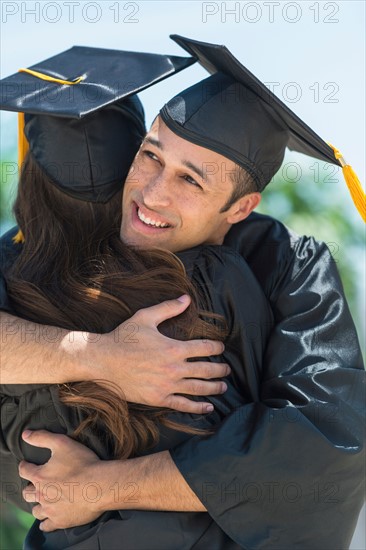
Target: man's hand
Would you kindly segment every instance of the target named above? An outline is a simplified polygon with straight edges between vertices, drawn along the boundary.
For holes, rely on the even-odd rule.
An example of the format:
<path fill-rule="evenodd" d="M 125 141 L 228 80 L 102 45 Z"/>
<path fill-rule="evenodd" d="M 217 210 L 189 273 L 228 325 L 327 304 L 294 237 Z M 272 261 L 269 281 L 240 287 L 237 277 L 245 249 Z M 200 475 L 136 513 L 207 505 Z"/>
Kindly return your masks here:
<path fill-rule="evenodd" d="M 71 343 L 69 338 L 65 338 L 62 345 L 67 353 L 76 354 L 78 361 L 83 362 L 84 379 L 103 379 L 114 383 L 121 389 L 127 401 L 173 409 L 178 411 L 202 414 L 213 410 L 213 406 L 206 402 L 198 402 L 176 394 L 184 394 L 198 396 L 205 396 L 223 393 L 228 388 L 223 381 L 209 381 L 209 379 L 220 378 L 229 374 L 230 370 L 228 364 L 199 361 L 195 362 L 187 362 L 187 358 L 202 357 L 221 354 L 224 349 L 223 343 L 204 340 L 180 341 L 171 339 L 161 334 L 157 328 L 160 323 L 182 313 L 190 303 L 188 295 L 176 300 L 166 301 L 158 305 L 140 310 L 111 333 L 100 335 L 90 334 L 90 340 L 82 333 L 75 333 Z"/>
<path fill-rule="evenodd" d="M 41 529 L 46 531 L 82 525 L 94 520 L 104 512 L 110 510 L 126 509 L 176 511 L 191 511 L 202 512 L 206 510 L 202 503 L 192 491 L 175 465 L 169 453 L 165 451 L 147 456 L 125 460 L 102 461 L 92 451 L 66 436 L 41 430 L 32 432 L 28 430 L 23 433 L 23 438 L 28 444 L 51 449 L 51 457 L 46 464 L 39 466 L 22 461 L 19 466 L 19 473 L 21 477 L 31 482 L 23 492 L 23 498 L 30 503 L 37 503 L 32 510 L 33 515 L 41 521 Z"/>
<path fill-rule="evenodd" d="M 219 394 L 226 391 L 226 383 L 210 380 L 226 376 L 230 373 L 229 365 L 205 361 L 187 362 L 188 358 L 220 355 L 224 348 L 223 343 L 204 340 L 179 341 L 164 337 L 156 327 L 165 320 L 181 314 L 190 303 L 190 298 L 184 295 L 181 299 L 168 301 L 139 311 L 109 334 L 94 334 L 41 325 L 17 318 L 5 313 L 1 313 L 1 384 L 48 384 L 92 380 L 106 380 L 117 385 L 128 401 L 154 406 L 171 408 L 178 411 L 201 414 L 212 411 L 213 406 L 204 401 L 195 401 L 177 394 L 204 396 Z"/>
<path fill-rule="evenodd" d="M 46 464 L 39 466 L 22 461 L 19 466 L 19 476 L 32 482 L 23 491 L 23 498 L 30 503 L 37 503 L 33 508 L 32 513 L 34 517 L 42 521 L 40 528 L 46 531 L 52 531 L 56 529 L 82 525 L 94 520 L 104 512 L 98 508 L 101 497 L 101 484 L 94 482 L 95 477 L 91 474 L 94 466 L 98 466 L 100 476 L 102 463 L 93 451 L 63 435 L 51 433 L 41 430 L 36 432 L 23 432 L 23 438 L 28 444 L 51 449 L 51 458 Z"/>

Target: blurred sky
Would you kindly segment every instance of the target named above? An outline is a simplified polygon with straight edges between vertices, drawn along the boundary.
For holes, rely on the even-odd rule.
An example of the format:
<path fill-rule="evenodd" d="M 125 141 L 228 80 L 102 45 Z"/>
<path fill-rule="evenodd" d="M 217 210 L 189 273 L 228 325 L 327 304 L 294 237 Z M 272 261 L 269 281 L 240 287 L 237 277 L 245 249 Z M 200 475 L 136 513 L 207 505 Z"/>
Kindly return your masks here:
<path fill-rule="evenodd" d="M 81 0 L 75 1 L 16 2 L 2 0 L 1 5 L 1 52 L 0 65 L 1 77 L 8 76 L 22 67 L 27 67 L 75 45 L 83 45 L 186 55 L 170 38 L 168 34 L 175 33 L 197 39 L 226 45 L 240 61 L 266 83 L 278 83 L 274 89 L 275 93 L 322 137 L 337 146 L 353 166 L 361 181 L 365 182 L 365 1 L 314 1 L 198 2 L 162 1 L 124 2 L 110 1 L 94 2 Z M 180 90 L 207 75 L 202 68 L 196 65 L 140 94 L 145 106 L 149 124 L 162 104 Z M 9 161 L 10 150 L 14 154 L 16 143 L 16 115 L 2 112 L 0 139 L 2 158 Z M 337 188 L 334 191 L 344 193 L 346 208 L 350 215 L 358 217 L 346 192 Z M 364 256 L 358 259 L 363 266 Z"/>
<path fill-rule="evenodd" d="M 335 144 L 343 153 L 364 182 L 365 168 L 365 1 L 316 2 L 312 1 L 290 2 L 271 1 L 263 2 L 193 2 L 167 1 L 122 2 L 112 1 L 94 2 L 80 0 L 31 2 L 1 1 L 1 76 L 4 77 L 75 45 L 85 45 L 185 55 L 180 48 L 169 39 L 169 34 L 176 33 L 201 40 L 224 44 L 253 72 L 266 83 L 276 83 L 275 92 L 282 99 L 320 135 Z M 205 72 L 199 65 L 193 67 L 141 94 L 149 123 L 163 102 L 184 87 L 205 76 Z M 14 115 L 6 114 L 1 135 L 1 146 L 6 149 L 12 145 L 16 135 L 12 130 Z"/>

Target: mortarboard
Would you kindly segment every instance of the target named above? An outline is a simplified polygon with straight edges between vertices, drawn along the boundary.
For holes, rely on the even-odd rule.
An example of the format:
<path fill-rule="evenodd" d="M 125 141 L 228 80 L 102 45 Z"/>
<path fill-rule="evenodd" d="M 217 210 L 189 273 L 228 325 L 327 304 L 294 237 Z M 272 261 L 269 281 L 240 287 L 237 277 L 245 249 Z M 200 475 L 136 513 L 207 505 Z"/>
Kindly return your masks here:
<path fill-rule="evenodd" d="M 324 141 L 279 99 L 258 79 L 236 59 L 226 47 L 192 40 L 176 35 L 170 37 L 197 59 L 212 75 L 180 93 L 167 103 L 160 112 L 163 122 L 177 135 L 200 146 L 210 149 L 232 160 L 250 174 L 256 184 L 258 191 L 262 191 L 279 168 L 283 160 L 286 147 L 316 158 L 342 167 L 345 179 L 356 207 L 366 222 L 365 195 L 356 175 L 337 150 Z"/>
<path fill-rule="evenodd" d="M 56 186 L 64 192 L 76 198 L 93 202 L 106 202 L 120 189 L 145 133 L 144 110 L 138 98 L 132 95 L 174 74 L 195 62 L 193 58 L 75 46 L 68 50 L 0 81 L 0 109 L 22 113 L 19 117 L 19 159 L 21 164 L 28 145 L 23 138 L 25 133 L 31 151 L 36 161 Z"/>

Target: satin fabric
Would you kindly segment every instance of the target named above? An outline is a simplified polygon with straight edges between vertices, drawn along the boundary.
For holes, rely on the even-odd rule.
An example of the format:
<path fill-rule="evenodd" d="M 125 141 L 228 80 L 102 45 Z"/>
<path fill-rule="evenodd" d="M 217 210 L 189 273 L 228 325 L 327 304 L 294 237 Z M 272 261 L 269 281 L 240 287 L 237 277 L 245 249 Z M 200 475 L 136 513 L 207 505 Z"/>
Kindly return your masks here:
<path fill-rule="evenodd" d="M 227 247 L 198 247 L 180 256 L 209 309 L 223 315 L 228 322 L 229 335 L 223 359 L 231 364 L 232 375 L 227 379 L 228 389 L 224 395 L 208 398 L 215 406 L 215 412 L 203 417 L 188 414 L 172 413 L 171 417 L 181 422 L 208 429 L 212 429 L 226 417 L 243 405 L 257 400 L 263 354 L 272 324 L 272 314 L 266 299 L 245 261 Z M 233 549 L 240 548 L 213 520 L 208 513 L 197 513 L 123 511 L 105 514 L 91 525 L 44 534 L 39 530 L 37 521 L 26 538 L 25 549 L 57 550 L 63 548 L 120 548 L 123 539 L 123 548 L 141 550 L 156 548 L 160 550 L 200 548 Z M 16 471 L 14 457 L 18 463 L 23 457 L 32 462 L 43 463 L 49 458 L 49 451 L 29 446 L 19 437 L 25 428 L 37 429 L 42 427 L 58 433 L 71 434 L 81 420 L 81 416 L 59 403 L 57 386 L 3 385 L 1 389 L 2 408 L 1 415 L 1 425 L 3 437 L 1 448 L 4 480 L 7 484 L 9 497 L 16 491 L 20 497 L 19 480 Z M 160 443 L 150 452 L 156 452 L 172 448 L 193 436 L 161 427 Z M 111 458 L 110 452 L 93 433 L 88 436 L 88 445 L 103 459 Z"/>
<path fill-rule="evenodd" d="M 204 441 L 190 440 L 171 451 L 172 458 L 189 485 L 204 503 L 210 514 L 226 533 L 242 547 L 253 550 L 335 548 L 348 549 L 364 499 L 364 463 L 365 374 L 356 330 L 349 311 L 336 265 L 326 245 L 310 237 L 299 237 L 273 218 L 252 213 L 247 220 L 233 227 L 224 242 L 231 246 L 247 261 L 270 302 L 275 320 L 275 327 L 270 337 L 263 364 L 259 401 L 242 407 L 224 421 L 215 435 Z"/>
<path fill-rule="evenodd" d="M 248 219 L 232 228 L 224 243 L 234 249 L 238 258 L 245 258 L 269 301 L 275 318 L 275 327 L 271 333 L 262 367 L 259 388 L 259 398 L 236 409 L 219 426 L 215 434 L 206 439 L 194 438 L 181 443 L 169 452 L 189 485 L 203 502 L 216 525 L 242 549 L 348 548 L 364 497 L 364 394 L 365 376 L 357 335 L 345 298 L 335 263 L 327 247 L 311 238 L 297 236 L 275 219 L 252 213 Z M 8 257 L 12 256 L 9 235 L 0 242 Z M 150 532 L 153 538 L 167 527 L 165 520 Z M 3 309 L 12 310 L 4 292 L 2 296 Z"/>

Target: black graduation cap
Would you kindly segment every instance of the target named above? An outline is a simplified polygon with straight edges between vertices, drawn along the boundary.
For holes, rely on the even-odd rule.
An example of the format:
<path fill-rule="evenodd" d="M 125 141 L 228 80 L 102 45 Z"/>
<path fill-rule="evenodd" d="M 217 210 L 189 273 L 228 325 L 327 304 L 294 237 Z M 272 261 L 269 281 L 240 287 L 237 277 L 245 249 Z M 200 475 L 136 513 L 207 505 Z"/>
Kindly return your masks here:
<path fill-rule="evenodd" d="M 356 206 L 366 222 L 366 213 L 365 195 L 355 174 L 339 152 L 324 141 L 233 56 L 229 50 L 224 46 L 196 41 L 176 35 L 170 37 L 197 59 L 213 75 L 180 93 L 163 107 L 160 114 L 166 125 L 179 136 L 198 145 L 212 150 L 232 160 L 249 172 L 256 184 L 258 191 L 262 191 L 279 168 L 283 160 L 286 147 L 327 162 L 341 166 L 348 186 Z"/>
<path fill-rule="evenodd" d="M 70 49 L 0 81 L 0 109 L 25 113 L 20 118 L 20 162 L 24 160 L 24 153 L 28 146 L 24 141 L 24 133 L 28 141 L 29 148 L 37 162 L 55 185 L 67 194 L 79 199 L 95 202 L 107 202 L 121 187 L 133 159 L 145 134 L 145 124 L 143 107 L 137 96 L 132 95 L 174 74 L 195 62 L 193 58 L 75 46 Z"/>

